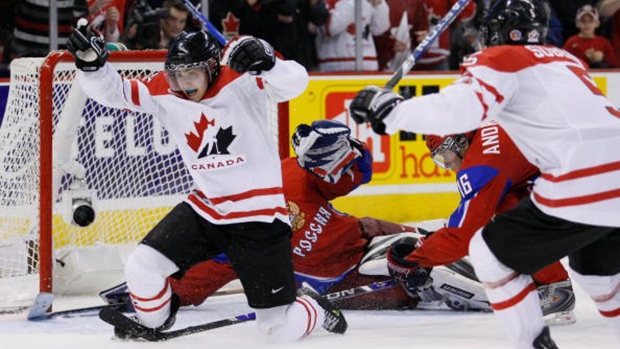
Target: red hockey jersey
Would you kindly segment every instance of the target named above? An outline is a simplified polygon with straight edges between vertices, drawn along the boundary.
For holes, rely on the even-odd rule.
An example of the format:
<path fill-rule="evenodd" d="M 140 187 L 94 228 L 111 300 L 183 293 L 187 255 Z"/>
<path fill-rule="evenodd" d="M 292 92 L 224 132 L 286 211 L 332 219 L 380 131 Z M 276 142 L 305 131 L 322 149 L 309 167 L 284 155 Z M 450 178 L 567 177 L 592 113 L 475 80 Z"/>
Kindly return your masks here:
<path fill-rule="evenodd" d="M 494 216 L 514 206 L 523 197 L 529 195 L 532 181 L 539 173 L 538 169 L 527 161 L 506 133 L 496 122 L 492 121 L 480 128 L 476 133 L 466 154 L 463 159 L 462 167 L 457 173 L 457 183 L 461 197 L 459 205 L 449 218 L 446 227 L 438 230 L 408 257 L 424 267 L 436 266 L 452 263 L 468 255 L 469 242 L 476 231 L 487 223 Z"/>

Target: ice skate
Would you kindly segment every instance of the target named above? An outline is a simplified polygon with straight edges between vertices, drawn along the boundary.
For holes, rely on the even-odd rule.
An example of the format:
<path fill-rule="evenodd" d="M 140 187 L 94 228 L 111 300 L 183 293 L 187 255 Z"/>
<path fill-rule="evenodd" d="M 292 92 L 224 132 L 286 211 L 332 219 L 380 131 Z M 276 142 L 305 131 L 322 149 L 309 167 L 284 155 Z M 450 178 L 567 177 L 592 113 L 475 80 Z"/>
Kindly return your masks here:
<path fill-rule="evenodd" d="M 539 349 L 558 349 L 557 345 L 555 343 L 551 338 L 549 329 L 546 325 L 540 334 L 536 338 L 533 343 L 534 348 Z"/>
<path fill-rule="evenodd" d="M 308 296 L 312 298 L 324 309 L 325 319 L 322 325 L 327 331 L 334 333 L 342 334 L 346 332 L 348 325 L 343 313 L 327 300 L 320 297 L 318 293 L 308 284 L 304 282 L 298 292 L 299 296 Z"/>
<path fill-rule="evenodd" d="M 180 307 L 180 298 L 174 293 L 171 298 L 170 309 L 170 313 L 164 324 L 163 324 L 154 330 L 161 331 L 165 331 L 171 328 L 174 324 L 176 320 L 176 315 Z M 121 328 L 115 326 L 114 333 L 116 337 L 122 340 L 135 340 L 141 338 L 129 332 L 128 332 Z M 130 317 L 130 319 L 140 324 L 138 316 L 135 315 Z"/>

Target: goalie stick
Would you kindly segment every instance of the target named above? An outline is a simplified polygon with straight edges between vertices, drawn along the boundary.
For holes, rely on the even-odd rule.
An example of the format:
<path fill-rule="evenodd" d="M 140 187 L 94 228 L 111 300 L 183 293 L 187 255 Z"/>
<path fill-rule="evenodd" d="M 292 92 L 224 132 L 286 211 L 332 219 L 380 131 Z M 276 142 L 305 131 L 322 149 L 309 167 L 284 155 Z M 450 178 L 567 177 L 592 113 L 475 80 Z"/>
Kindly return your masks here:
<path fill-rule="evenodd" d="M 193 334 L 245 322 L 251 321 L 256 319 L 256 314 L 253 312 L 199 325 L 191 326 L 173 331 L 161 332 L 137 323 L 120 312 L 110 307 L 104 307 L 99 313 L 100 319 L 114 327 L 118 327 L 132 334 L 137 337 L 150 341 L 164 341 L 187 335 Z M 377 282 L 370 284 L 328 294 L 320 296 L 330 301 L 338 300 L 387 289 L 397 285 L 391 280 Z"/>
<path fill-rule="evenodd" d="M 449 11 L 439 22 L 433 30 L 429 32 L 422 42 L 416 47 L 412 53 L 403 63 L 390 79 L 385 86 L 385 89 L 392 90 L 395 86 L 413 67 L 418 59 L 429 49 L 431 45 L 447 28 L 469 3 L 472 0 L 458 0 Z"/>

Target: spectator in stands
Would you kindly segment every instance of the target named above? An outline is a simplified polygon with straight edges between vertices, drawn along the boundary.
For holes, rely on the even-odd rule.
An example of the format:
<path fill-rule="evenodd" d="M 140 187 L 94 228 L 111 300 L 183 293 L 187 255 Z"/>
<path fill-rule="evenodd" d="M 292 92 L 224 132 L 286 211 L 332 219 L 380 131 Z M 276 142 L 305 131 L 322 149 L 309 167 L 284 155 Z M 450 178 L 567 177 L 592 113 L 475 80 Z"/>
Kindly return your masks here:
<path fill-rule="evenodd" d="M 13 33 L 13 37 L 10 46 L 9 59 L 13 59 L 19 57 L 46 57 L 50 50 L 50 32 L 49 1 L 27 0 L 18 2 L 15 17 L 15 25 Z M 87 13 L 86 0 L 69 0 L 65 1 L 57 1 L 56 5 L 58 22 L 58 48 L 63 50 L 66 46 L 67 40 L 73 29 L 72 25 L 81 17 L 84 17 Z"/>
<path fill-rule="evenodd" d="M 106 41 L 109 42 L 119 42 L 120 34 L 123 30 L 124 18 L 125 0 L 87 0 L 88 11 L 89 15 L 88 19 L 91 24 L 103 34 Z"/>
<path fill-rule="evenodd" d="M 356 33 L 355 18 L 355 0 L 336 0 L 328 2 L 329 18 L 326 24 L 318 28 L 316 42 L 319 70 L 325 72 L 350 71 L 360 70 L 369 71 L 378 71 L 377 53 L 373 38 L 384 33 L 390 28 L 389 9 L 384 0 L 361 0 L 362 26 L 362 62 L 361 67 L 356 67 L 356 46 L 355 37 Z"/>
<path fill-rule="evenodd" d="M 615 49 L 616 57 L 620 57 L 620 0 L 601 0 L 598 4 L 599 11 L 601 16 L 606 17 L 611 21 L 611 29 L 610 38 L 613 48 Z"/>
<path fill-rule="evenodd" d="M 563 31 L 562 36 L 564 40 L 559 46 L 561 48 L 564 44 L 566 39 L 578 33 L 578 29 L 575 25 L 575 15 L 578 9 L 585 5 L 591 5 L 597 0 L 548 0 L 547 2 L 552 10 L 556 15 L 561 24 Z"/>
<path fill-rule="evenodd" d="M 277 52 L 286 59 L 294 60 L 303 65 L 308 70 L 316 70 L 317 63 L 316 58 L 315 40 L 316 28 L 326 23 L 329 13 L 324 0 L 283 0 L 279 1 L 263 0 L 243 0 L 233 1 L 221 0 L 209 5 L 214 9 L 216 27 L 221 25 L 224 35 L 235 35 L 235 31 L 241 35 L 249 35 L 263 39 L 271 44 Z"/>
<path fill-rule="evenodd" d="M 161 40 L 159 46 L 161 48 L 168 48 L 171 41 L 177 37 L 181 32 L 185 30 L 189 22 L 191 22 L 192 17 L 189 10 L 181 0 L 165 0 L 162 5 L 163 8 L 168 10 L 168 16 L 164 18 L 160 19 L 161 33 Z"/>
<path fill-rule="evenodd" d="M 549 27 L 546 38 L 546 43 L 552 45 L 559 47 L 562 47 L 565 42 L 564 29 L 562 23 L 558 17 L 554 9 L 551 7 L 549 7 L 550 13 Z"/>
<path fill-rule="evenodd" d="M 189 10 L 181 0 L 164 0 L 160 7 L 155 6 L 157 3 L 145 0 L 138 0 L 131 8 L 127 19 L 126 28 L 121 37 L 121 41 L 127 44 L 130 49 L 160 49 L 167 48 L 172 39 L 176 38 L 184 29 L 193 30 L 200 29 L 194 22 Z"/>
<path fill-rule="evenodd" d="M 595 34 L 595 32 L 600 25 L 600 21 L 598 11 L 592 5 L 586 5 L 577 10 L 575 22 L 578 29 L 579 27 L 579 33 L 568 38 L 563 48 L 586 62 L 589 68 L 613 68 L 618 67 L 618 61 L 613 48 L 610 42 L 607 38 Z"/>
<path fill-rule="evenodd" d="M 449 58 L 451 51 L 451 36 L 453 32 L 449 28 L 444 31 L 428 50 L 426 54 L 421 57 L 416 63 L 416 70 L 450 70 Z M 423 0 L 428 14 L 429 30 L 433 29 L 458 0 Z M 457 22 L 466 22 L 472 20 L 476 13 L 476 2 L 470 2 L 457 18 Z M 463 33 L 455 31 L 459 36 Z"/>
<path fill-rule="evenodd" d="M 376 46 L 378 64 L 380 71 L 395 71 L 428 32 L 428 26 L 427 13 L 422 0 L 385 0 L 389 8 L 390 29 L 379 36 L 374 36 L 374 42 Z"/>
<path fill-rule="evenodd" d="M 8 70 L 9 60 L 9 45 L 12 37 L 14 25 L 14 15 L 18 0 L 8 0 L 0 3 L 0 77 L 7 77 L 9 74 Z"/>

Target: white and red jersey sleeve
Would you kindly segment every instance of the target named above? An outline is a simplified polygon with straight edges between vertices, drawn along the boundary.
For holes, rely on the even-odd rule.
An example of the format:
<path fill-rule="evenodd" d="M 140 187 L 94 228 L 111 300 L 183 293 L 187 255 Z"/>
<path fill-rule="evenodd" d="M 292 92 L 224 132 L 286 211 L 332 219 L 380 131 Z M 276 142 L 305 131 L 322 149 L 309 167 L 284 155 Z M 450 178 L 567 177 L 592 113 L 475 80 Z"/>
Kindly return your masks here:
<path fill-rule="evenodd" d="M 308 75 L 304 68 L 296 62 L 278 60 L 273 70 L 261 75 L 239 74 L 226 66 L 222 66 L 220 75 L 199 103 L 187 100 L 183 95 L 170 91 L 162 72 L 148 81 L 122 80 L 109 64 L 96 73 L 80 73 L 81 86 L 90 97 L 108 106 L 131 109 L 152 114 L 160 121 L 177 147 L 194 181 L 196 189 L 185 200 L 205 219 L 216 224 L 226 224 L 258 221 L 271 223 L 275 218 L 288 223 L 288 216 L 284 199 L 279 155 L 268 126 L 268 103 L 278 102 L 292 98 L 303 92 L 308 82 Z"/>
<path fill-rule="evenodd" d="M 400 103 L 385 120 L 387 133 L 393 133 L 400 129 L 415 132 L 444 135 L 476 129 L 486 119 L 496 119 L 505 130 L 529 162 L 538 167 L 542 173 L 535 184 L 532 197 L 537 206 L 546 213 L 572 221 L 596 225 L 620 226 L 620 216 L 614 212 L 620 212 L 620 153 L 606 150 L 620 148 L 620 112 L 604 95 L 579 59 L 562 49 L 546 45 L 491 47 L 467 58 L 462 65 L 464 70 L 461 78 L 437 94 L 420 97 Z"/>

